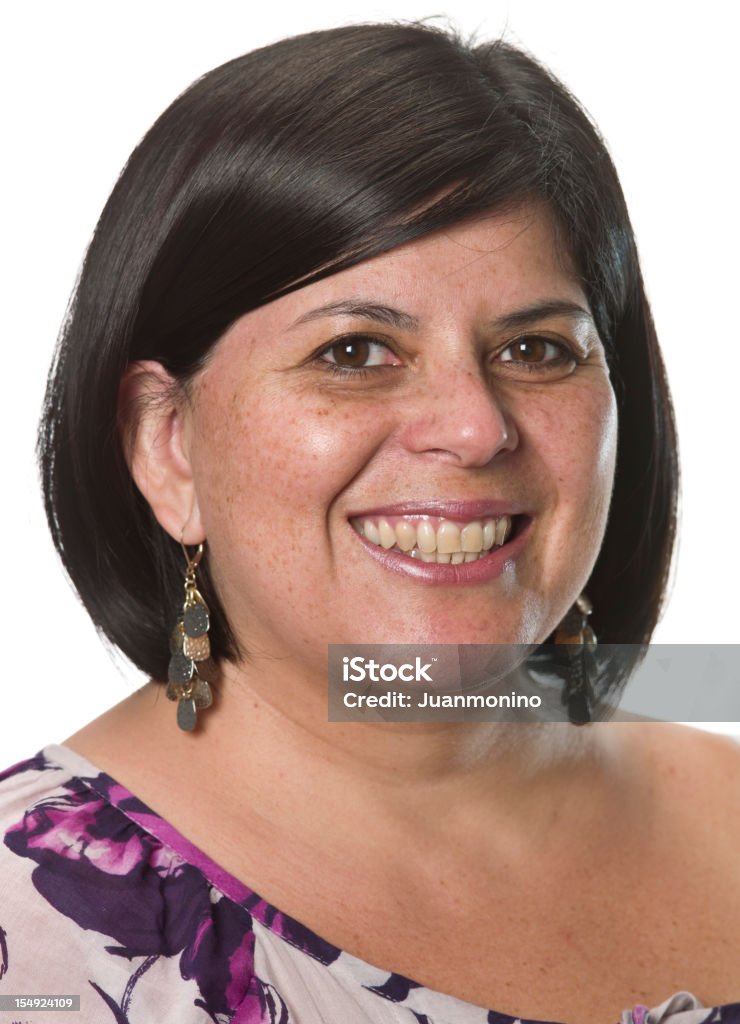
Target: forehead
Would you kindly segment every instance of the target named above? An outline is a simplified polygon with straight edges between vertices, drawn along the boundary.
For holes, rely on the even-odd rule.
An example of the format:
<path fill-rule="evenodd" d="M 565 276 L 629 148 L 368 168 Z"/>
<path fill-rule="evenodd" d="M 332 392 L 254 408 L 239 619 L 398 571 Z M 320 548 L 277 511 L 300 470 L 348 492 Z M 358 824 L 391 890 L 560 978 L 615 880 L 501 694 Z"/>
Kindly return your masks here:
<path fill-rule="evenodd" d="M 589 308 L 568 250 L 563 247 L 554 217 L 544 205 L 528 205 L 511 211 L 487 213 L 427 235 L 299 289 L 240 317 L 217 346 L 225 349 L 238 339 L 240 344 L 277 331 L 291 337 L 305 325 L 331 315 L 330 306 L 351 298 L 354 307 L 364 300 L 387 305 L 408 314 L 415 327 L 443 321 L 472 321 L 479 315 L 489 319 L 542 299 L 574 301 Z"/>
<path fill-rule="evenodd" d="M 510 212 L 493 212 L 481 215 L 422 237 L 321 282 L 330 290 L 342 290 L 351 282 L 386 288 L 401 295 L 410 291 L 415 299 L 434 305 L 435 297 L 451 292 L 461 297 L 483 285 L 491 302 L 505 304 L 516 300 L 519 293 L 542 287 L 580 287 L 570 254 L 564 247 L 555 219 L 545 205 L 520 207 Z"/>

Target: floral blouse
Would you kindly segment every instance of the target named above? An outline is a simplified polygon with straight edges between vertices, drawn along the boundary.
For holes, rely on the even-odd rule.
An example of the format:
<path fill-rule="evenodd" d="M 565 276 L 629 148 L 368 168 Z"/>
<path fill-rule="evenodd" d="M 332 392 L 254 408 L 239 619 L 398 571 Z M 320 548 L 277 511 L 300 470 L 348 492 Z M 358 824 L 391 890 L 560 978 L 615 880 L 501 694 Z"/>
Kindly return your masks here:
<path fill-rule="evenodd" d="M 27 1004 L 10 1010 L 4 997 L 78 995 L 80 1010 L 60 1019 L 88 1024 L 426 1024 L 519 1024 L 512 1016 L 472 1005 L 371 965 L 329 944 L 228 874 L 122 786 L 67 747 L 53 745 L 0 774 L 0 1018 L 1 1024 L 45 1024 L 61 1018 Z M 614 1024 L 740 1024 L 740 1002 L 705 1009 L 689 992 L 678 992 L 653 1009 L 640 1005 L 614 1013 Z"/>

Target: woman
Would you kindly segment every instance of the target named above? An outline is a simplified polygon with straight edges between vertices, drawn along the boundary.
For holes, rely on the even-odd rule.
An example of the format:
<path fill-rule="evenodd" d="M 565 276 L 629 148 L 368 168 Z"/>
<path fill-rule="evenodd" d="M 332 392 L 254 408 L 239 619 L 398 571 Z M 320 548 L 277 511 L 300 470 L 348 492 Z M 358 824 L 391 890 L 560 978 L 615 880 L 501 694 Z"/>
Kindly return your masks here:
<path fill-rule="evenodd" d="M 50 383 L 41 446 L 48 519 L 67 569 L 99 629 L 149 675 L 153 682 L 76 734 L 7 772 L 2 785 L 2 867 L 15 894 L 1 911 L 7 992 L 79 992 L 85 1021 L 478 1022 L 523 1019 L 589 1024 L 617 1020 L 686 1023 L 740 1020 L 740 969 L 733 935 L 740 905 L 737 751 L 732 743 L 667 725 L 592 723 L 589 684 L 579 674 L 591 625 L 602 641 L 643 645 L 657 622 L 673 544 L 677 470 L 670 400 L 620 187 L 599 136 L 567 92 L 530 58 L 501 43 L 470 48 L 447 33 L 416 26 L 373 25 L 298 36 L 238 59 L 202 77 L 162 115 L 127 163 L 90 246 Z M 328 643 L 540 644 L 567 640 L 564 698 L 573 723 L 341 724 L 325 720 Z"/>

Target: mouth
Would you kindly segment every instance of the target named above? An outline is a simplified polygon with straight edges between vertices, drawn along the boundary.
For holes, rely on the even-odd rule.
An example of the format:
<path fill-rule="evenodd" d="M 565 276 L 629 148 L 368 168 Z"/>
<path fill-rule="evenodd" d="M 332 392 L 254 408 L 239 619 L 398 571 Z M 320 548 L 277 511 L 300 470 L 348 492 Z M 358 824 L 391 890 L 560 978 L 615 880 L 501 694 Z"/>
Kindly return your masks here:
<path fill-rule="evenodd" d="M 370 544 L 383 551 L 397 555 L 411 562 L 443 565 L 458 565 L 487 560 L 494 557 L 523 534 L 530 521 L 530 516 L 521 513 L 463 519 L 421 514 L 391 515 L 368 514 L 350 517 L 350 523 L 353 529 Z"/>

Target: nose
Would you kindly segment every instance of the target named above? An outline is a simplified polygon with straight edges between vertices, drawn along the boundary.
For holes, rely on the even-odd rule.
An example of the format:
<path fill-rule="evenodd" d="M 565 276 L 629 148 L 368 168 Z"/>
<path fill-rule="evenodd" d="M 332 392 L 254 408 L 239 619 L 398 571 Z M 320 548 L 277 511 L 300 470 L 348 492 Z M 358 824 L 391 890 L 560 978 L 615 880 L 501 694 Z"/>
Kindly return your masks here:
<path fill-rule="evenodd" d="M 515 450 L 519 443 L 519 437 L 514 420 L 496 386 L 476 360 L 472 357 L 464 360 L 459 359 L 421 377 L 418 383 L 419 392 L 408 405 L 403 436 L 405 446 L 410 452 L 434 454 L 439 460 L 466 467 L 486 467 L 499 453 Z"/>

